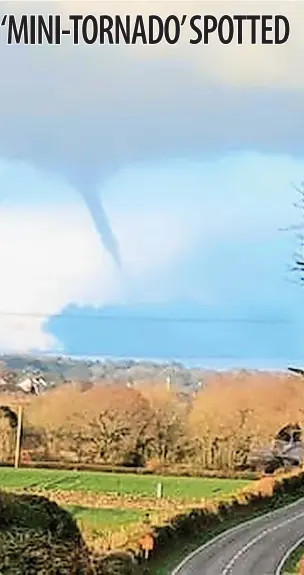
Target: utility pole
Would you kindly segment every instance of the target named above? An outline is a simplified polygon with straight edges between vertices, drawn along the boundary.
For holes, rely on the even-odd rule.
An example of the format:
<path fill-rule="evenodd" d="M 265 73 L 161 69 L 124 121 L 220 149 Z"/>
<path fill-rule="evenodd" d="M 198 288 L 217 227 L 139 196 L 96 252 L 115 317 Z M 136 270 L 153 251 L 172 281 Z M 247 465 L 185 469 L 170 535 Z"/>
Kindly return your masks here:
<path fill-rule="evenodd" d="M 22 420 L 23 410 L 21 405 L 19 405 L 18 407 L 18 411 L 17 432 L 16 440 L 15 453 L 15 466 L 16 470 L 19 466 L 20 456 L 21 442 L 22 424 Z"/>

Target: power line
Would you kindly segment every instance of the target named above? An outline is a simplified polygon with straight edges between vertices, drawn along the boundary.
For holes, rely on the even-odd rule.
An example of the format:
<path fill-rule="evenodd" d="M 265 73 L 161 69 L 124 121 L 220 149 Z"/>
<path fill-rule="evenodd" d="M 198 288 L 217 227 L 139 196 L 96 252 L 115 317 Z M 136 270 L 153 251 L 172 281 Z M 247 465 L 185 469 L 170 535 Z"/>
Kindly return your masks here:
<path fill-rule="evenodd" d="M 42 312 L 38 313 L 34 312 L 12 312 L 0 311 L 0 317 L 17 318 L 43 318 L 47 317 L 63 319 L 80 320 L 85 319 L 97 321 L 113 321 L 124 322 L 122 321 L 161 323 L 181 323 L 204 324 L 263 324 L 270 325 L 285 324 L 283 325 L 294 323 L 290 320 L 282 318 L 224 318 L 185 317 L 163 316 L 138 316 L 134 315 L 128 316 L 123 315 L 89 314 L 74 314 L 60 313 Z"/>

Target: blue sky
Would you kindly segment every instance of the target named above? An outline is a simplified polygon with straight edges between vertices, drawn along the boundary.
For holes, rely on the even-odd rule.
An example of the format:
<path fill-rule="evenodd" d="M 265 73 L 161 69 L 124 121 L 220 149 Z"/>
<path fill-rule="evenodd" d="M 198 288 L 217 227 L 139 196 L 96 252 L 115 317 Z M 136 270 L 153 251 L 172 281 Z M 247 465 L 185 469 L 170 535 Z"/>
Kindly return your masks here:
<path fill-rule="evenodd" d="M 64 352 L 69 354 L 204 359 L 206 364 L 275 367 L 304 358 L 304 316 L 302 303 L 303 287 L 289 283 L 287 269 L 297 245 L 295 236 L 278 230 L 298 221 L 301 215 L 292 207 L 297 195 L 290 184 L 304 181 L 304 78 L 301 61 L 304 42 L 298 22 L 304 15 L 303 3 L 264 2 L 263 12 L 284 12 L 291 20 L 291 41 L 280 47 L 219 46 L 215 41 L 211 46 L 91 47 L 64 45 L 57 47 L 2 46 L 0 54 L 1 131 L 0 138 L 0 263 L 5 272 L 1 287 L 0 349 L 8 351 Z M 174 10 L 189 13 L 255 13 L 263 9 L 260 2 L 186 2 L 174 3 Z M 128 4 L 128 12 L 171 14 L 171 2 L 102 2 L 103 12 L 121 12 Z M 39 11 L 68 12 L 97 12 L 101 3 L 48 3 L 39 3 Z M 2 13 L 21 12 L 20 3 L 1 3 Z M 33 8 L 29 3 L 22 3 L 22 13 Z"/>

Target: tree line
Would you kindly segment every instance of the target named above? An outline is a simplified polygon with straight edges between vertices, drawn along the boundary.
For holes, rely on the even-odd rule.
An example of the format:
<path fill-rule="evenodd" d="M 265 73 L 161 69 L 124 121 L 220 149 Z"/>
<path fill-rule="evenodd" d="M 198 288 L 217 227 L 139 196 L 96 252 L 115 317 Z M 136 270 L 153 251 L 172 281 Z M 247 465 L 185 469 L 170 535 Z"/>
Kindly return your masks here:
<path fill-rule="evenodd" d="M 237 372 L 210 375 L 201 390 L 191 393 L 184 393 L 176 386 L 169 387 L 165 382 L 157 384 L 110 385 L 103 382 L 93 384 L 65 384 L 30 400 L 24 411 L 22 445 L 23 456 L 33 459 L 86 463 L 100 463 L 123 466 L 155 468 L 179 464 L 203 470 L 233 470 L 250 468 L 253 451 L 269 446 L 278 431 L 289 423 L 302 423 L 304 419 L 304 380 L 296 375 Z M 15 425 L 5 409 L 0 410 L 0 458 L 4 461 L 12 456 L 15 433 Z M 8 397 L 0 400 L 2 404 L 10 402 Z"/>

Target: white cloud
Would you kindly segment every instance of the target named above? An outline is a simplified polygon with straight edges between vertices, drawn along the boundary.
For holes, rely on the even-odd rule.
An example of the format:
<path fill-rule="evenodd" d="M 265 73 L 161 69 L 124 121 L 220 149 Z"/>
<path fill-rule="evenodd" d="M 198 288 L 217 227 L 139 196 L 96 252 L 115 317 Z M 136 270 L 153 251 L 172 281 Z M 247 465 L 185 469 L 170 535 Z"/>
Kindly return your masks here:
<path fill-rule="evenodd" d="M 23 351 L 33 349 L 48 350 L 61 345 L 43 328 L 47 318 L 44 314 L 54 315 L 70 304 L 100 306 L 107 304 L 123 302 L 132 297 L 133 292 L 143 300 L 150 301 L 149 283 L 170 269 L 195 240 L 195 231 L 185 230 L 183 218 L 170 215 L 162 208 L 144 211 L 138 214 L 130 209 L 122 214 L 111 214 L 121 245 L 122 258 L 128 277 L 121 277 L 107 253 L 101 248 L 100 241 L 84 205 L 80 202 L 67 205 L 39 205 L 28 207 L 3 204 L 0 210 L 0 267 L 3 273 L 0 288 L 0 311 L 6 315 L 0 315 L 0 349 Z M 21 314 L 38 314 L 42 317 L 17 316 Z"/>

